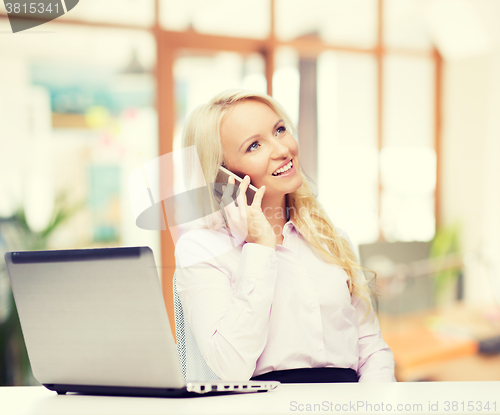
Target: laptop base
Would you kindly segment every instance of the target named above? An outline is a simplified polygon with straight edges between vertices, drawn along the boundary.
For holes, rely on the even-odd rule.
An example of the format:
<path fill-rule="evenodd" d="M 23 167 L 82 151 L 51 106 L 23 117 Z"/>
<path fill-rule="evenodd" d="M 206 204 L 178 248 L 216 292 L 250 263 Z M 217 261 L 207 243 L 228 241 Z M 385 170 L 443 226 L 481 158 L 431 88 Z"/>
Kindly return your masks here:
<path fill-rule="evenodd" d="M 123 387 L 107 386 L 85 385 L 44 384 L 42 385 L 50 390 L 57 392 L 58 395 L 64 395 L 68 392 L 74 392 L 86 395 L 111 396 L 153 397 L 166 398 L 180 398 L 191 397 L 214 396 L 242 393 L 237 391 L 217 391 L 201 393 L 192 392 L 188 391 L 186 387 L 180 388 L 159 388 L 137 387 Z M 258 390 L 257 392 L 267 392 L 264 390 Z"/>
<path fill-rule="evenodd" d="M 69 392 L 74 392 L 87 395 L 118 396 L 154 397 L 177 397 L 200 396 L 202 395 L 192 392 L 188 392 L 186 387 L 180 388 L 159 388 L 137 387 L 120 387 L 108 386 L 86 385 L 75 385 L 53 384 L 42 384 L 48 389 L 57 392 L 58 395 L 63 395 Z"/>

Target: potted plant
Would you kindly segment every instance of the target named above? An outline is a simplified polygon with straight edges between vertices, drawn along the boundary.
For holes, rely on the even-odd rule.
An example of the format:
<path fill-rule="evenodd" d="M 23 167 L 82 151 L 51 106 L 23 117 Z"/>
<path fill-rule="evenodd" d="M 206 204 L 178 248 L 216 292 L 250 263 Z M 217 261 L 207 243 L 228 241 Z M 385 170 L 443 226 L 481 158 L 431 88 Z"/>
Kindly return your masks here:
<path fill-rule="evenodd" d="M 0 296 L 2 308 L 0 310 L 0 386 L 37 384 L 32 374 L 13 297 L 11 292 L 5 263 L 3 259 L 5 252 L 15 250 L 42 250 L 47 248 L 49 240 L 54 231 L 59 228 L 61 224 L 78 212 L 83 206 L 82 202 L 71 205 L 67 203 L 67 197 L 65 193 L 61 193 L 56 199 L 52 218 L 46 227 L 41 232 L 33 232 L 29 227 L 24 210 L 22 208 L 9 218 L 0 218 L 0 252 L 2 260 L 0 262 Z"/>
<path fill-rule="evenodd" d="M 460 298 L 460 286 L 462 275 L 462 267 L 450 267 L 434 274 L 434 301 L 437 306 L 446 306 Z M 449 225 L 438 228 L 434 237 L 431 243 L 430 254 L 431 259 L 438 259 L 446 256 L 459 255 L 461 251 L 460 236 L 461 238 L 461 226 L 458 221 Z"/>

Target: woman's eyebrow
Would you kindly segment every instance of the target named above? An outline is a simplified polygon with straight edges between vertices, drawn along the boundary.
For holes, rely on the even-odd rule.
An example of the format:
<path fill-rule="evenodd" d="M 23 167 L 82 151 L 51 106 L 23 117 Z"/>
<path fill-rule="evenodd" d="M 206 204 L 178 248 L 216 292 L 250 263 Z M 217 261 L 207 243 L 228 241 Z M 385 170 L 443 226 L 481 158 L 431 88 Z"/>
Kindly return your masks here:
<path fill-rule="evenodd" d="M 256 134 L 250 137 L 249 137 L 243 141 L 238 150 L 239 152 L 244 145 L 244 144 L 250 140 L 252 140 L 256 138 L 260 137 L 260 134 Z M 281 119 L 276 122 L 276 123 L 273 127 L 273 131 L 283 120 Z"/>

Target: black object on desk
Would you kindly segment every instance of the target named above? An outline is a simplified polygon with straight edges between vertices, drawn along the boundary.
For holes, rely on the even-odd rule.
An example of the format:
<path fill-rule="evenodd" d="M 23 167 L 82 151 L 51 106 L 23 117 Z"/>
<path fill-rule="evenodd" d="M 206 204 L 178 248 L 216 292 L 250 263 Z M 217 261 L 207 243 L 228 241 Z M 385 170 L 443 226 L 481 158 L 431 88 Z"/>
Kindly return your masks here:
<path fill-rule="evenodd" d="M 482 354 L 490 354 L 488 355 L 500 353 L 500 336 L 490 338 L 479 341 L 479 353 Z"/>

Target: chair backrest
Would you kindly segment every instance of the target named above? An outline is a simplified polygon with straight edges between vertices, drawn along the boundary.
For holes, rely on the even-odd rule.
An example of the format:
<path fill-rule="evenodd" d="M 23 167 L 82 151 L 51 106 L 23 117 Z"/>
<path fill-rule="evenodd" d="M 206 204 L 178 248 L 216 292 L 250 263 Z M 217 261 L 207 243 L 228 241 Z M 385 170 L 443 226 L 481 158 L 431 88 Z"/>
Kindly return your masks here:
<path fill-rule="evenodd" d="M 184 317 L 184 314 L 181 302 L 177 292 L 176 281 L 176 276 L 174 273 L 173 285 L 175 324 L 177 343 L 177 350 L 183 375 L 186 380 L 215 380 L 219 379 L 215 373 L 210 368 L 205 361 L 199 349 L 196 341 L 187 321 Z"/>

